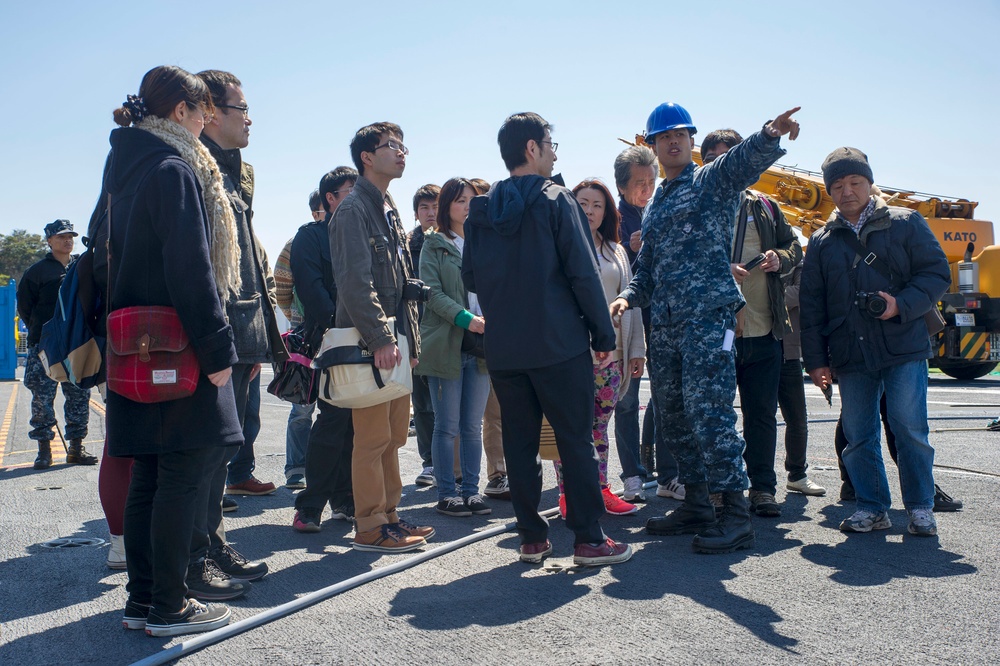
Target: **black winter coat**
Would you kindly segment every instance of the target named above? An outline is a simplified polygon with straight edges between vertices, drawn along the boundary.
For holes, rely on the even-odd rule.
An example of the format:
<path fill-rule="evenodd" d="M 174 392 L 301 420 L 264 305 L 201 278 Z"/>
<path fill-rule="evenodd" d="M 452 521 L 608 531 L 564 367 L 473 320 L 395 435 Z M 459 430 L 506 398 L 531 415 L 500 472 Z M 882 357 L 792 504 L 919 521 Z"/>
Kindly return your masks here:
<path fill-rule="evenodd" d="M 855 233 L 836 212 L 823 229 L 811 237 L 804 260 L 800 291 L 800 318 L 803 361 L 807 370 L 829 367 L 840 373 L 874 371 L 911 361 L 929 359 L 933 353 L 923 315 L 936 305 L 950 284 L 949 264 L 941 246 L 920 214 L 905 208 L 890 207 L 877 198 L 875 211 L 861 230 L 860 242 L 889 265 L 895 278 L 894 283 L 861 260 L 845 239 L 844 234 Z M 900 314 L 884 322 L 862 311 L 856 302 L 858 291 L 869 292 L 885 291 L 895 296 Z"/>
<path fill-rule="evenodd" d="M 27 345 L 32 346 L 39 344 L 42 326 L 52 318 L 58 301 L 58 293 L 67 269 L 49 251 L 43 259 L 28 268 L 17 285 L 17 310 L 21 320 L 28 328 Z M 77 260 L 75 254 L 71 261 Z"/>
<path fill-rule="evenodd" d="M 300 227 L 293 240 L 290 258 L 290 262 L 296 294 L 303 307 L 305 333 L 314 353 L 318 351 L 325 329 L 332 327 L 337 305 L 337 288 L 334 280 L 327 225 L 326 221 L 310 222 Z"/>
<path fill-rule="evenodd" d="M 153 404 L 136 403 L 108 390 L 107 395 L 107 428 L 109 452 L 116 457 L 158 453 L 211 446 L 240 445 L 243 441 L 231 381 L 221 388 L 214 387 L 206 376 L 237 363 L 232 330 L 227 322 L 217 292 L 210 261 L 207 216 L 201 188 L 190 166 L 169 146 L 145 130 L 124 127 L 111 133 L 112 149 L 106 167 L 99 209 L 106 205 L 107 195 L 111 195 L 110 256 L 111 310 L 140 305 L 172 306 L 176 309 L 201 366 L 202 375 L 194 395 L 185 399 Z"/>
<path fill-rule="evenodd" d="M 613 351 L 616 347 L 616 337 L 598 270 L 596 253 L 586 217 L 571 192 L 553 180 L 533 175 L 515 177 L 496 183 L 487 195 L 474 197 L 465 227 L 466 243 L 461 274 L 468 291 L 476 293 L 486 318 L 485 346 L 487 367 L 491 370 L 517 370 L 547 367 L 568 360 L 588 351 Z"/>

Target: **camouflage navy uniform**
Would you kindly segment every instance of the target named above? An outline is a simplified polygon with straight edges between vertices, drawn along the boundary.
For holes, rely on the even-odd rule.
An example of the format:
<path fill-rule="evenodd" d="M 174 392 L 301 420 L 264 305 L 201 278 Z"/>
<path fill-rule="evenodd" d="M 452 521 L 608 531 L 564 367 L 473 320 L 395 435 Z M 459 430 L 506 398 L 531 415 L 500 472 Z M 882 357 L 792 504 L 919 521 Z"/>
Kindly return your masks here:
<path fill-rule="evenodd" d="M 50 441 L 55 437 L 54 428 L 56 421 L 54 402 L 58 383 L 49 378 L 38 355 L 38 348 L 36 344 L 28 349 L 23 385 L 32 392 L 31 413 L 29 439 L 36 441 Z M 65 400 L 64 411 L 66 427 L 64 435 L 67 440 L 86 439 L 88 432 L 90 390 L 81 389 L 68 382 L 62 382 L 61 386 Z"/>
<path fill-rule="evenodd" d="M 678 462 L 681 483 L 708 483 L 711 492 L 739 492 L 749 487 L 742 454 L 746 444 L 737 432 L 734 405 L 736 385 L 733 339 L 726 334 L 735 330 L 735 312 L 744 303 L 729 267 L 734 221 L 742 192 L 785 152 L 777 140 L 758 132 L 701 169 L 691 162 L 677 178 L 661 183 L 642 221 L 642 247 L 636 261 L 634 278 L 621 296 L 633 307 L 651 306 L 651 331 L 648 354 L 657 426 Z"/>

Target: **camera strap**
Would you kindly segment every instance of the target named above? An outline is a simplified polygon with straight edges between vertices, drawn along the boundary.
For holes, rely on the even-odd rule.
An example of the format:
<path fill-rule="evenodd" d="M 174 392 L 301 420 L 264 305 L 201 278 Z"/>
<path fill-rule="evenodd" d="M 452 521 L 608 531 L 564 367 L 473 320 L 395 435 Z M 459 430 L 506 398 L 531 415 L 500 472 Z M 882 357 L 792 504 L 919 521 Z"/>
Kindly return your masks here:
<path fill-rule="evenodd" d="M 841 229 L 842 235 L 847 244 L 854 250 L 857 256 L 861 261 L 875 270 L 890 281 L 890 284 L 894 283 L 894 278 L 890 266 L 876 254 L 868 250 L 855 233 L 850 229 Z"/>

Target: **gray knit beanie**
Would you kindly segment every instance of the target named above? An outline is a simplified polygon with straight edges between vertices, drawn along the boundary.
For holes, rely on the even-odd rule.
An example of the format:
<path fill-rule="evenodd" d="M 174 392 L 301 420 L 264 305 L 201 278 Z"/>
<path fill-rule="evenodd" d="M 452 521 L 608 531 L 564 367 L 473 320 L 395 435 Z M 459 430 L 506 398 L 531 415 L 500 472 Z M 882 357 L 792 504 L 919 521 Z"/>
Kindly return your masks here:
<path fill-rule="evenodd" d="M 836 180 L 849 175 L 859 175 L 865 177 L 870 183 L 874 183 L 873 174 L 866 155 L 858 149 L 850 147 L 842 147 L 833 151 L 827 156 L 822 165 L 823 176 L 826 190 L 829 194 L 831 186 Z"/>

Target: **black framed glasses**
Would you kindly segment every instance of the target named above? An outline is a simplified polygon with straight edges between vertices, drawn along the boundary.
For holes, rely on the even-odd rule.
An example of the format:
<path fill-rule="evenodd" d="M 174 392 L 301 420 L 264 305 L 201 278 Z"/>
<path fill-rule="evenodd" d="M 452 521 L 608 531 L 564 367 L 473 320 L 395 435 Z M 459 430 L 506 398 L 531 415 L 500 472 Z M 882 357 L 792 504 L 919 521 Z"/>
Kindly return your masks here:
<path fill-rule="evenodd" d="M 379 145 L 374 148 L 372 152 L 374 152 L 381 148 L 387 147 L 392 150 L 400 152 L 404 155 L 408 155 L 409 151 L 407 147 L 401 143 L 394 140 L 388 140 L 383 144 Z"/>
<path fill-rule="evenodd" d="M 558 148 L 558 142 L 554 142 L 545 140 L 543 140 L 538 143 L 540 143 L 547 144 L 551 146 L 553 153 L 556 153 Z"/>
<path fill-rule="evenodd" d="M 217 107 L 232 109 L 242 112 L 244 118 L 248 118 L 249 106 L 247 105 L 236 105 L 220 104 L 216 104 Z"/>

